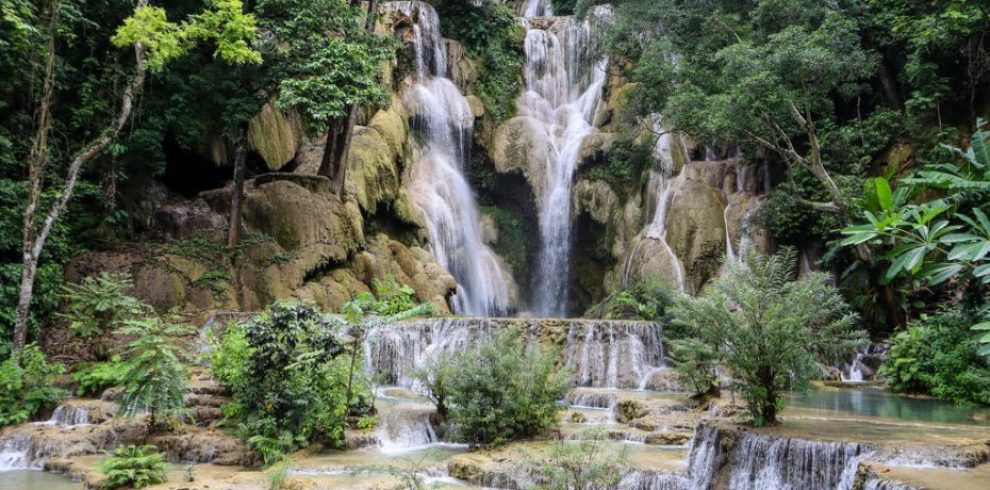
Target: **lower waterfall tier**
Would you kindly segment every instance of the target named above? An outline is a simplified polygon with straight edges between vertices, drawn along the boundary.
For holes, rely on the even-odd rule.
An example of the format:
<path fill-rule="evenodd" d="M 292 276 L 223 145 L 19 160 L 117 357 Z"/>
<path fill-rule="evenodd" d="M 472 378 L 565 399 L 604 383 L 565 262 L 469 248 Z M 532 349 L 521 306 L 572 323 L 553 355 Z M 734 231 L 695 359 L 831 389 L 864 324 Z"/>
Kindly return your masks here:
<path fill-rule="evenodd" d="M 438 318 L 411 321 L 376 328 L 367 335 L 367 367 L 383 379 L 384 384 L 412 389 L 418 388 L 411 374 L 413 368 L 420 366 L 432 356 L 445 352 L 454 352 L 477 345 L 500 329 L 515 329 L 532 341 L 546 346 L 560 348 L 564 365 L 574 372 L 576 385 L 588 387 L 647 389 L 656 385 L 654 379 L 665 367 L 661 325 L 649 322 L 585 320 L 467 318 Z"/>

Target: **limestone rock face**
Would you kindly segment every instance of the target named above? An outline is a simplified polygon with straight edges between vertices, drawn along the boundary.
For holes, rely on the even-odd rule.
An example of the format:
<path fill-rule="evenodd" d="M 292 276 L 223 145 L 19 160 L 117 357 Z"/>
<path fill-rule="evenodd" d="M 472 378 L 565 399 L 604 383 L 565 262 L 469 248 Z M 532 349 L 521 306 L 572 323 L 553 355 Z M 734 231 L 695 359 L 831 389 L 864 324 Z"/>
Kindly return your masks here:
<path fill-rule="evenodd" d="M 275 107 L 274 101 L 270 101 L 263 106 L 261 112 L 250 121 L 248 132 L 248 143 L 250 148 L 258 152 L 270 170 L 278 170 L 294 158 L 301 142 L 303 132 L 301 119 L 296 111 L 284 114 Z"/>
<path fill-rule="evenodd" d="M 582 143 L 578 160 L 578 165 L 583 165 L 594 162 L 603 162 L 607 161 L 608 152 L 610 151 L 614 143 L 615 139 L 614 135 L 610 133 L 595 132 L 586 136 Z"/>
<path fill-rule="evenodd" d="M 667 241 L 684 265 L 686 286 L 689 291 L 698 292 L 720 269 L 720 261 L 725 252 L 725 238 L 726 234 L 723 213 L 727 202 L 720 191 L 707 182 L 703 171 L 706 166 L 701 163 L 692 163 L 685 167 L 675 189 L 667 220 Z"/>
<path fill-rule="evenodd" d="M 345 188 L 354 195 L 361 208 L 369 214 L 375 214 L 380 204 L 394 200 L 399 188 L 400 173 L 395 163 L 394 152 L 389 142 L 384 139 L 379 131 L 369 127 L 357 127 L 355 131 L 348 157 L 348 176 Z"/>
<path fill-rule="evenodd" d="M 577 212 L 586 212 L 599 224 L 607 225 L 621 219 L 619 197 L 607 182 L 601 180 L 580 179 L 573 186 L 573 203 L 572 208 Z"/>
<path fill-rule="evenodd" d="M 449 76 L 454 82 L 462 93 L 468 93 L 472 91 L 473 86 L 477 79 L 479 74 L 478 68 L 475 62 L 467 57 L 462 45 L 458 41 L 445 39 Z"/>
<path fill-rule="evenodd" d="M 155 210 L 151 217 L 150 227 L 158 232 L 163 239 L 170 240 L 178 240 L 190 238 L 204 230 L 222 230 L 227 228 L 227 221 L 225 217 L 212 211 L 203 200 L 194 200 L 189 202 L 172 203 L 162 206 Z"/>
<path fill-rule="evenodd" d="M 499 126 L 496 130 L 491 155 L 496 171 L 503 174 L 514 173 L 522 175 L 526 178 L 538 200 L 544 193 L 546 186 L 544 169 L 552 155 L 552 148 L 544 133 L 539 129 L 539 125 L 531 118 L 523 116 L 519 116 L 510 119 Z"/>

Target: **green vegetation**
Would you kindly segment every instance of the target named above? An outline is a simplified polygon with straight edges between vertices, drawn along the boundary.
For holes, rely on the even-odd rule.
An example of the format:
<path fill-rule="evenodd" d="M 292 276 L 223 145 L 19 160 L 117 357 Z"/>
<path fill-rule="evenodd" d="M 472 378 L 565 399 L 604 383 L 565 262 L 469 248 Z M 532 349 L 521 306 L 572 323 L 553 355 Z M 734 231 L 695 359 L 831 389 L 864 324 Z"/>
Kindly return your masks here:
<path fill-rule="evenodd" d="M 167 481 L 166 473 L 168 468 L 163 454 L 159 453 L 155 446 L 148 445 L 144 446 L 123 446 L 107 453 L 107 457 L 99 465 L 99 471 L 107 477 L 105 488 L 112 490 L 120 488 L 132 488 L 139 489 Z"/>
<path fill-rule="evenodd" d="M 641 320 L 663 322 L 669 318 L 669 310 L 676 300 L 677 294 L 676 290 L 663 280 L 653 277 L 645 277 L 620 291 L 610 295 L 599 303 L 591 307 L 583 316 L 593 318 L 624 320 Z"/>
<path fill-rule="evenodd" d="M 541 483 L 537 488 L 546 490 L 599 489 L 617 488 L 629 464 L 628 447 L 624 445 L 617 451 L 608 445 L 613 443 L 607 438 L 602 429 L 588 429 L 583 431 L 578 441 L 572 442 L 560 440 L 553 443 L 544 457 L 540 457 L 537 466 L 537 473 L 541 478 Z"/>
<path fill-rule="evenodd" d="M 73 382 L 77 384 L 76 396 L 99 396 L 108 388 L 122 385 L 126 378 L 128 370 L 128 366 L 119 355 L 115 355 L 109 361 L 92 363 L 82 363 L 74 365 L 72 376 Z"/>
<path fill-rule="evenodd" d="M 440 364 L 433 366 L 445 369 L 439 375 L 446 383 L 432 383 L 431 388 L 441 387 L 447 393 L 433 392 L 433 400 L 443 400 L 449 414 L 449 422 L 456 440 L 482 446 L 503 444 L 510 441 L 540 435 L 557 423 L 557 403 L 571 386 L 570 374 L 557 369 L 557 352 L 540 352 L 539 346 L 529 345 L 518 333 L 502 331 L 476 349 L 466 351 L 455 356 L 451 365 Z"/>
<path fill-rule="evenodd" d="M 521 275 L 525 273 L 527 265 L 527 259 L 532 250 L 536 246 L 531 238 L 526 234 L 523 221 L 513 213 L 494 206 L 480 208 L 481 212 L 493 220 L 498 233 L 498 241 L 493 245 L 493 249 L 499 256 L 503 258 L 516 274 Z"/>
<path fill-rule="evenodd" d="M 63 287 L 63 294 L 68 303 L 66 311 L 59 315 L 69 322 L 69 327 L 73 334 L 85 338 L 109 333 L 142 314 L 147 314 L 147 306 L 126 293 L 134 287 L 130 274 L 116 274 L 103 272 L 96 276 L 87 277 L 79 284 L 68 284 Z"/>
<path fill-rule="evenodd" d="M 690 362 L 711 358 L 714 353 L 734 380 L 734 388 L 742 394 L 756 426 L 775 424 L 788 390 L 805 388 L 817 367 L 817 361 L 833 359 L 839 354 L 845 354 L 864 341 L 864 334 L 853 329 L 856 318 L 835 289 L 830 286 L 828 274 L 813 273 L 803 280 L 796 281 L 796 256 L 792 248 L 778 255 L 765 257 L 752 252 L 746 258 L 745 264 L 727 262 L 728 274 L 717 279 L 699 298 L 683 298 L 674 309 L 674 320 L 688 329 L 688 336 L 698 339 L 707 350 L 694 355 Z M 692 345 L 681 342 L 680 347 L 691 350 Z"/>
<path fill-rule="evenodd" d="M 309 305 L 284 302 L 278 302 L 246 323 L 229 325 L 220 344 L 212 354 L 214 374 L 221 383 L 232 391 L 233 401 L 224 408 L 225 414 L 236 426 L 238 433 L 260 453 L 267 466 L 276 463 L 284 454 L 318 440 L 336 447 L 342 446 L 347 415 L 354 413 L 359 414 L 368 413 L 367 395 L 361 392 L 348 407 L 345 391 L 347 387 L 347 367 L 340 356 L 345 352 L 340 337 L 344 322 L 324 314 Z"/>
<path fill-rule="evenodd" d="M 14 352 L 12 356 L 0 363 L 0 427 L 8 425 L 24 423 L 42 409 L 50 406 L 65 395 L 64 391 L 53 386 L 54 379 L 65 371 L 61 364 L 48 363 L 43 352 L 35 345 L 31 344 Z"/>
<path fill-rule="evenodd" d="M 131 338 L 126 353 L 127 360 L 123 367 L 124 373 L 122 382 L 123 392 L 120 401 L 121 413 L 128 416 L 134 416 L 145 412 L 149 413 L 149 427 L 154 431 L 175 418 L 183 416 L 185 406 L 183 399 L 187 389 L 187 377 L 186 366 L 191 358 L 179 343 L 181 337 L 190 335 L 195 331 L 187 326 L 174 323 L 169 319 L 153 316 L 141 319 L 129 321 L 118 333 Z"/>
<path fill-rule="evenodd" d="M 524 30 L 517 22 L 513 11 L 508 5 L 492 0 L 482 0 L 478 2 L 466 2 L 459 0 L 429 0 L 435 7 L 440 18 L 444 35 L 461 42 L 469 55 L 479 63 L 479 75 L 475 88 L 486 109 L 497 123 L 512 116 L 515 110 L 515 100 L 522 88 L 523 50 Z"/>
<path fill-rule="evenodd" d="M 973 318 L 958 309 L 952 309 L 914 321 L 905 329 L 893 336 L 889 356 L 879 371 L 893 390 L 910 393 L 923 393 L 960 403 L 990 405 L 990 364 L 987 359 L 977 355 L 976 341 L 968 328 L 975 322 Z"/>

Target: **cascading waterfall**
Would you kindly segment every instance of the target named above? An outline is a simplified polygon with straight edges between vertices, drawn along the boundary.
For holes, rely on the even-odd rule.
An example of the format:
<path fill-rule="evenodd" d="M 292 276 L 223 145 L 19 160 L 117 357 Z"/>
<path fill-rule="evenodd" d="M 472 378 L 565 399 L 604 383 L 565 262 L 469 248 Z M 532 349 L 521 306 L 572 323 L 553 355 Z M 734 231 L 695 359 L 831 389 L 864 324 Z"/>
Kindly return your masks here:
<path fill-rule="evenodd" d="M 706 490 L 715 487 L 718 482 L 726 482 L 728 490 L 758 490 L 767 489 L 790 490 L 821 489 L 852 490 L 860 462 L 873 454 L 872 448 L 857 443 L 814 441 L 758 434 L 750 432 L 736 432 L 728 437 L 725 430 L 705 423 L 697 428 L 689 460 L 689 483 L 685 489 Z M 720 475 L 720 471 L 728 471 L 729 475 Z"/>
<path fill-rule="evenodd" d="M 430 422 L 431 408 L 420 406 L 405 407 L 400 405 L 384 411 L 380 417 L 380 423 L 377 432 L 380 447 L 384 453 L 403 452 L 418 448 L 423 448 L 435 443 L 439 440 Z"/>
<path fill-rule="evenodd" d="M 525 91 L 518 101 L 518 113 L 534 120 L 533 129 L 542 133 L 551 150 L 544 166 L 543 183 L 538 196 L 541 249 L 537 263 L 535 309 L 538 314 L 549 317 L 560 317 L 567 314 L 567 283 L 570 271 L 569 260 L 571 241 L 571 187 L 584 137 L 594 130 L 594 118 L 602 101 L 602 91 L 606 78 L 607 56 L 601 55 L 600 36 L 595 35 L 611 20 L 611 9 L 600 5 L 583 21 L 566 18 L 555 19 L 548 29 L 529 28 L 525 39 Z M 551 15 L 549 1 L 530 1 L 524 11 L 526 18 Z"/>
<path fill-rule="evenodd" d="M 490 316 L 508 313 L 512 305 L 512 278 L 499 258 L 483 241 L 480 217 L 472 190 L 463 174 L 463 168 L 471 147 L 474 116 L 468 102 L 447 75 L 447 55 L 435 10 L 428 4 L 418 1 L 388 2 L 385 7 L 403 13 L 415 21 L 412 28 L 416 73 L 415 84 L 405 92 L 403 101 L 413 116 L 413 129 L 425 136 L 416 149 L 406 184 L 406 190 L 426 221 L 430 244 L 439 263 L 445 266 L 457 279 L 458 287 L 452 301 L 455 312 L 476 316 Z"/>
<path fill-rule="evenodd" d="M 655 323 L 618 321 L 575 320 L 564 323 L 565 336 L 562 347 L 563 362 L 575 373 L 576 385 L 603 388 L 639 388 L 648 386 L 653 374 L 664 367 L 661 326 Z M 365 349 L 367 369 L 382 378 L 384 384 L 419 391 L 421 387 L 412 375 L 412 371 L 440 353 L 456 352 L 476 346 L 500 329 L 522 327 L 529 340 L 538 341 L 544 321 L 537 320 L 466 318 L 438 318 L 403 322 L 399 324 L 374 329 L 368 333 Z M 557 323 L 546 328 L 560 328 Z"/>
<path fill-rule="evenodd" d="M 36 449 L 34 441 L 30 436 L 24 435 L 15 435 L 6 439 L 0 452 L 0 472 L 7 471 L 25 469 L 40 469 L 42 459 L 37 457 L 34 453 Z"/>
<path fill-rule="evenodd" d="M 683 265 L 666 240 L 667 231 L 666 224 L 670 204 L 673 197 L 671 191 L 674 179 L 673 138 L 681 138 L 680 135 L 665 131 L 662 124 L 662 117 L 658 114 L 652 114 L 651 119 L 652 130 L 658 136 L 653 151 L 655 166 L 651 171 L 648 185 L 649 195 L 654 203 L 654 210 L 653 217 L 645 232 L 645 238 L 638 240 L 626 261 L 623 273 L 623 284 L 628 285 L 635 259 L 645 239 L 658 241 L 668 255 L 675 285 L 679 290 L 684 291 L 685 287 L 685 275 Z M 679 148 L 685 148 L 682 142 Z M 687 161 L 687 155 L 683 156 Z"/>

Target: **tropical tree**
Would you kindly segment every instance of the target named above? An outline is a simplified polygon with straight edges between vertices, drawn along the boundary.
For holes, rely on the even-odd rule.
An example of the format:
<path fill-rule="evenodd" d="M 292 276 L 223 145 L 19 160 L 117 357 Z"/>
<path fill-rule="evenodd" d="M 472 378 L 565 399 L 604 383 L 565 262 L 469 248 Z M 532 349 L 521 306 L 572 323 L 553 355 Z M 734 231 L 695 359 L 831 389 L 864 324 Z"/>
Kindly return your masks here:
<path fill-rule="evenodd" d="M 727 274 L 717 279 L 700 297 L 684 297 L 674 310 L 675 320 L 689 329 L 689 335 L 710 346 L 733 380 L 733 388 L 742 394 L 747 403 L 747 408 L 756 426 L 776 424 L 788 390 L 805 388 L 821 360 L 833 360 L 864 342 L 864 334 L 854 329 L 856 315 L 850 312 L 840 294 L 829 285 L 830 277 L 822 273 L 813 273 L 803 280 L 796 280 L 796 253 L 789 248 L 777 255 L 763 256 L 751 251 L 743 264 L 726 261 Z"/>
<path fill-rule="evenodd" d="M 165 65 L 201 42 L 215 46 L 217 56 L 235 63 L 252 63 L 260 60 L 260 54 L 249 47 L 256 32 L 253 19 L 243 15 L 240 0 L 212 0 L 212 8 L 191 16 L 180 24 L 168 21 L 164 8 L 150 6 L 148 0 L 139 0 L 133 13 L 118 30 L 112 41 L 117 47 L 132 46 L 135 56 L 133 75 L 119 94 L 119 107 L 111 120 L 97 132 L 97 136 L 81 146 L 69 160 L 60 192 L 44 211 L 45 177 L 50 161 L 52 143 L 49 138 L 54 129 L 55 89 L 59 72 L 55 69 L 61 19 L 67 4 L 61 0 L 52 0 L 48 5 L 45 47 L 44 77 L 34 123 L 35 129 L 28 161 L 28 175 L 29 187 L 23 221 L 22 266 L 13 342 L 16 349 L 26 343 L 30 305 L 40 257 L 54 226 L 74 194 L 81 170 L 104 153 L 115 141 L 133 111 L 135 98 L 144 84 L 147 70 L 160 71 Z"/>
<path fill-rule="evenodd" d="M 134 416 L 145 412 L 149 413 L 149 426 L 153 432 L 159 429 L 163 418 L 167 420 L 182 416 L 184 411 L 184 396 L 187 390 L 187 377 L 186 366 L 191 361 L 189 353 L 179 344 L 180 339 L 193 333 L 194 329 L 157 316 L 152 316 L 141 319 L 128 321 L 125 327 L 118 330 L 118 334 L 132 337 L 126 353 L 126 361 L 122 383 L 123 393 L 120 401 L 121 413 L 127 416 Z"/>
<path fill-rule="evenodd" d="M 910 177 L 902 179 L 894 190 L 889 180 L 880 176 L 868 182 L 865 196 L 859 203 L 866 223 L 841 230 L 847 237 L 842 243 L 846 245 L 867 244 L 884 252 L 883 258 L 887 261 L 886 280 L 903 276 L 919 283 L 916 287 L 934 287 L 953 282 L 961 289 L 974 282 L 983 286 L 990 284 L 990 208 L 987 198 L 990 193 L 990 132 L 984 130 L 981 120 L 968 149 L 947 147 L 956 158 L 954 162 L 927 165 Z M 990 333 L 982 337 L 981 355 L 990 355 Z M 990 331 L 990 323 L 979 323 L 972 328 L 981 331 Z M 930 196 L 935 193 L 937 197 L 917 201 L 920 196 Z"/>

